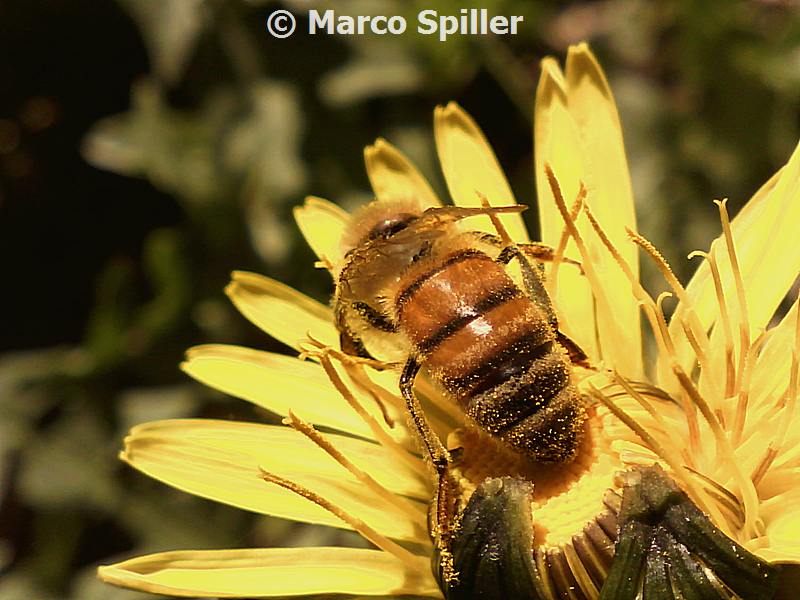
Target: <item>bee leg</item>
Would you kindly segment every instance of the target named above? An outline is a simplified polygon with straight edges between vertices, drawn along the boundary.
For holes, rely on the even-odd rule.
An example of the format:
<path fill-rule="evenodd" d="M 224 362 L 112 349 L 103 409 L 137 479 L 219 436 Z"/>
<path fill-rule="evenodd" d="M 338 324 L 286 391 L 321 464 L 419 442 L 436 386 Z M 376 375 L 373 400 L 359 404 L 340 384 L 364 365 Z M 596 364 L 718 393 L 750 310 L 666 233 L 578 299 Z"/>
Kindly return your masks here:
<path fill-rule="evenodd" d="M 338 292 L 334 301 L 334 318 L 337 330 L 340 332 L 340 347 L 343 353 L 350 355 L 367 358 L 369 354 L 364 346 L 362 341 L 350 328 L 347 317 L 347 311 L 349 303 L 344 300 Z"/>
<path fill-rule="evenodd" d="M 374 358 L 366 349 L 360 338 L 354 335 L 349 330 L 341 330 L 339 338 L 341 351 L 350 356 L 361 358 L 370 359 Z"/>
<path fill-rule="evenodd" d="M 400 376 L 399 387 L 418 434 L 437 475 L 437 490 L 433 511 L 435 522 L 435 534 L 443 576 L 446 581 L 455 580 L 457 575 L 454 570 L 450 545 L 451 534 L 450 519 L 452 499 L 451 492 L 454 486 L 450 471 L 452 459 L 449 453 L 430 426 L 413 390 L 414 381 L 420 369 L 420 363 L 412 356 L 407 361 Z"/>
<path fill-rule="evenodd" d="M 550 324 L 557 330 L 558 328 L 558 320 L 551 301 L 543 284 L 541 276 L 536 272 L 535 267 L 531 264 L 517 245 L 510 245 L 503 248 L 495 260 L 502 264 L 507 264 L 516 257 L 520 265 L 525 290 L 528 295 L 544 312 Z"/>
<path fill-rule="evenodd" d="M 567 351 L 570 361 L 574 364 L 585 368 L 594 369 L 586 354 L 578 344 L 559 330 L 558 319 L 548 294 L 544 287 L 541 277 L 536 273 L 535 268 L 527 259 L 520 248 L 514 245 L 504 247 L 496 259 L 500 263 L 506 264 L 514 258 L 519 259 L 525 290 L 528 295 L 547 315 L 548 321 L 556 333 L 557 340 Z"/>
<path fill-rule="evenodd" d="M 587 355 L 579 345 L 565 334 L 556 328 L 556 339 L 567 351 L 568 357 L 573 364 L 588 369 L 596 370 L 595 366 L 591 364 Z"/>
<path fill-rule="evenodd" d="M 340 348 L 346 354 L 367 359 L 374 360 L 373 356 L 369 353 L 360 337 L 354 333 L 348 322 L 347 315 L 347 309 L 352 310 L 372 327 L 380 331 L 391 333 L 397 332 L 396 326 L 383 314 L 366 303 L 362 302 L 353 302 L 349 304 L 338 300 L 335 308 L 337 329 L 340 333 Z"/>
<path fill-rule="evenodd" d="M 529 258 L 539 263 L 549 263 L 555 260 L 556 251 L 552 246 L 539 242 L 516 243 L 516 246 Z M 508 246 L 499 235 L 483 232 L 471 232 L 478 240 L 492 247 L 502 249 Z M 573 265 L 583 274 L 582 264 L 578 261 L 567 257 L 561 256 L 559 260 L 563 263 Z"/>
<path fill-rule="evenodd" d="M 420 369 L 420 364 L 414 357 L 410 357 L 407 361 L 400 376 L 399 387 L 420 438 L 425 447 L 427 454 L 437 472 L 440 476 L 448 471 L 451 461 L 449 453 L 431 428 L 413 390 L 414 381 Z"/>

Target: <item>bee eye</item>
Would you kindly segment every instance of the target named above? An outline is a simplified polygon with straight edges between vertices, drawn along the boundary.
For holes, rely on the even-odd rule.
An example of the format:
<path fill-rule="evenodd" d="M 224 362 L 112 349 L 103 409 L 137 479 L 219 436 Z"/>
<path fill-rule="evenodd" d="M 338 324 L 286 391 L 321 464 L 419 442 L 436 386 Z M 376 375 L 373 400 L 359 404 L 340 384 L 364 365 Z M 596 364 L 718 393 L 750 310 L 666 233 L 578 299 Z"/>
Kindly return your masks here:
<path fill-rule="evenodd" d="M 402 214 L 394 217 L 385 219 L 376 224 L 370 231 L 365 241 L 370 241 L 378 239 L 387 239 L 399 232 L 408 227 L 410 223 L 417 218 L 415 215 Z"/>

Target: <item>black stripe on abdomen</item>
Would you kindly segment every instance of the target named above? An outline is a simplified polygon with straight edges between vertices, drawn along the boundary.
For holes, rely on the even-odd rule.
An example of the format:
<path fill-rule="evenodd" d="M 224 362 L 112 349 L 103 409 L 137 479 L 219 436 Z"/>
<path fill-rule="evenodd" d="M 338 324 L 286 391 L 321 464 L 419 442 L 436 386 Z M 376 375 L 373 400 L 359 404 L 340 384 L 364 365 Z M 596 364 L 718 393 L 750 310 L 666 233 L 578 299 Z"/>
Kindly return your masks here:
<path fill-rule="evenodd" d="M 507 378 L 493 386 L 488 386 L 480 393 L 471 395 L 466 402 L 465 412 L 488 431 L 495 434 L 503 432 L 546 407 L 555 396 L 569 384 L 569 368 L 560 354 L 550 352 L 537 359 L 532 360 L 522 372 Z"/>
<path fill-rule="evenodd" d="M 512 377 L 520 375 L 525 372 L 533 361 L 546 355 L 552 351 L 553 343 L 552 339 L 548 339 L 546 330 L 536 328 L 513 341 L 492 356 L 488 357 L 476 368 L 464 376 L 452 378 L 446 378 L 444 382 L 449 391 L 458 395 L 464 394 L 475 395 L 482 393 L 501 384 Z"/>
<path fill-rule="evenodd" d="M 387 316 L 378 311 L 368 304 L 363 302 L 354 302 L 352 306 L 355 311 L 374 328 L 389 333 L 393 333 L 396 331 L 396 327 Z"/>
<path fill-rule="evenodd" d="M 432 351 L 448 338 L 456 333 L 473 321 L 492 309 L 502 305 L 521 295 L 521 291 L 516 285 L 510 285 L 491 292 L 484 298 L 479 301 L 462 315 L 455 317 L 436 331 L 430 336 L 416 346 L 419 354 L 426 354 Z"/>
<path fill-rule="evenodd" d="M 482 252 L 474 249 L 464 249 L 453 254 L 444 261 L 429 271 L 421 275 L 409 285 L 403 289 L 396 299 L 396 307 L 398 316 L 401 314 L 404 306 L 408 301 L 425 282 L 436 275 L 440 273 L 452 265 L 474 257 L 483 257 L 492 262 L 492 259 Z"/>

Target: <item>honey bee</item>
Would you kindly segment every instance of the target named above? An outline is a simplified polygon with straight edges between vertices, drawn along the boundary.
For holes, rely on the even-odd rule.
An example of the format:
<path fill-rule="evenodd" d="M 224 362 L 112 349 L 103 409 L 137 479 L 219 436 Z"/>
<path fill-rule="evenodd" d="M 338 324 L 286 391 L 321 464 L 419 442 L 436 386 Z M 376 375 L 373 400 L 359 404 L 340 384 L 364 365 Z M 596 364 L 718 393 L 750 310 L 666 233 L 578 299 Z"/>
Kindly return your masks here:
<path fill-rule="evenodd" d="M 475 424 L 522 455 L 539 462 L 567 462 L 575 457 L 586 417 L 583 400 L 571 379 L 571 362 L 585 359 L 577 346 L 559 332 L 556 316 L 539 274 L 520 247 L 493 235 L 461 230 L 458 222 L 469 216 L 523 211 L 525 207 L 477 208 L 447 207 L 422 209 L 411 199 L 372 202 L 355 214 L 343 242 L 347 251 L 338 278 L 334 308 L 344 352 L 367 356 L 364 339 L 385 336 L 401 339 L 407 358 L 400 379 L 400 389 L 433 462 L 439 469 L 450 459 L 428 428 L 413 391 L 414 380 L 421 368 L 446 392 Z M 520 262 L 523 283 L 519 286 L 507 271 L 507 264 L 515 258 Z M 530 245 L 531 255 L 542 257 L 548 254 L 540 246 Z"/>

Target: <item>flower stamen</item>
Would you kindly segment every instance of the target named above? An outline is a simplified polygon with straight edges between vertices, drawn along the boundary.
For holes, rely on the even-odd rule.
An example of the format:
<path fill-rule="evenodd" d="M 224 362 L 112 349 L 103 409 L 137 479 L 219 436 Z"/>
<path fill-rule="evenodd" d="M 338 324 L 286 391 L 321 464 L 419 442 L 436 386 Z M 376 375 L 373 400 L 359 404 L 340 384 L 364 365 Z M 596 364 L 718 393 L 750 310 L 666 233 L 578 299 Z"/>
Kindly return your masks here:
<path fill-rule="evenodd" d="M 643 309 L 648 306 L 654 309 L 652 315 L 645 310 L 652 330 L 664 352 L 670 352 L 670 356 L 674 356 L 674 347 L 664 334 L 657 321 L 652 319 L 657 311 L 655 303 L 649 294 L 638 281 L 631 268 L 613 244 L 595 217 L 588 204 L 584 203 L 583 210 L 596 234 L 628 279 L 632 287 L 632 292 Z"/>
<path fill-rule="evenodd" d="M 734 445 L 741 443 L 747 418 L 747 412 L 749 403 L 751 375 L 757 360 L 758 354 L 763 344 L 766 339 L 766 335 L 762 332 L 748 349 L 744 365 L 744 372 L 741 377 L 741 383 L 739 391 L 734 423 L 732 431 Z"/>
<path fill-rule="evenodd" d="M 391 430 L 395 427 L 395 420 L 389 413 L 386 404 L 391 404 L 404 415 L 407 408 L 405 402 L 397 395 L 390 392 L 382 386 L 375 383 L 365 372 L 365 366 L 379 373 L 400 368 L 402 364 L 346 354 L 315 339 L 309 335 L 305 343 L 309 344 L 315 349 L 303 351 L 301 358 L 312 357 L 318 361 L 323 354 L 333 357 L 341 364 L 348 376 L 357 387 L 369 395 L 376 403 L 381 411 L 384 421 Z M 452 423 L 461 423 L 461 416 L 454 404 L 442 398 L 438 390 L 434 390 L 425 377 L 419 377 L 415 383 L 422 393 L 442 414 L 433 413 L 426 415 L 432 428 L 437 431 L 444 431 L 453 428 Z M 447 417 L 452 422 L 446 423 Z"/>
<path fill-rule="evenodd" d="M 584 210 L 595 232 L 631 283 L 632 291 L 645 315 L 656 339 L 661 354 L 670 358 L 673 363 L 677 362 L 675 348 L 668 330 L 661 306 L 663 299 L 668 292 L 662 293 L 655 302 L 652 297 L 641 285 L 630 267 L 612 243 L 587 204 L 584 204 Z M 688 400 L 684 398 L 684 409 L 686 414 L 689 430 L 689 440 L 691 452 L 687 455 L 688 464 L 693 464 L 693 455 L 700 442 L 699 428 L 695 411 Z"/>
<path fill-rule="evenodd" d="M 629 238 L 643 250 L 653 261 L 670 287 L 672 288 L 680 302 L 681 310 L 686 312 L 688 325 L 695 340 L 706 355 L 710 344 L 707 334 L 700 321 L 693 304 L 685 288 L 678 280 L 668 262 L 652 243 L 640 234 L 626 227 Z"/>
<path fill-rule="evenodd" d="M 403 497 L 393 493 L 379 483 L 370 475 L 355 465 L 343 454 L 321 433 L 315 429 L 313 425 L 299 418 L 290 410 L 287 418 L 283 419 L 283 423 L 290 426 L 305 436 L 354 476 L 359 481 L 377 495 L 388 503 L 396 507 L 411 519 L 411 522 L 417 524 L 424 521 L 424 511 L 421 515 L 420 510 Z M 427 532 L 421 532 L 420 537 L 424 538 Z"/>
<path fill-rule="evenodd" d="M 623 377 L 617 371 L 613 371 L 612 376 L 615 382 L 619 385 L 647 411 L 657 424 L 663 434 L 669 430 L 661 415 L 653 406 L 650 402 Z"/>
<path fill-rule="evenodd" d="M 306 332 L 306 338 L 298 343 L 301 350 L 298 357 L 302 361 L 309 358 L 317 360 L 323 354 L 331 355 L 343 364 L 355 364 L 367 366 L 377 371 L 382 371 L 394 369 L 401 365 L 397 363 L 387 362 L 375 359 L 347 354 L 327 345 L 321 341 L 313 337 L 310 332 Z M 311 349 L 307 349 L 306 345 L 311 346 Z"/>
<path fill-rule="evenodd" d="M 726 523 L 715 503 L 709 500 L 704 490 L 698 488 L 682 460 L 674 450 L 670 450 L 661 445 L 650 433 L 589 381 L 588 386 L 590 394 L 604 405 L 621 421 L 637 435 L 649 449 L 668 464 L 673 472 L 684 484 L 687 490 L 698 503 L 703 510 L 714 518 L 716 523 Z M 634 397 L 640 402 L 647 402 L 631 387 Z"/>
<path fill-rule="evenodd" d="M 399 398 L 374 383 L 365 373 L 363 365 L 356 364 L 348 360 L 339 360 L 351 380 L 358 388 L 368 394 L 379 407 L 381 411 L 384 421 L 390 429 L 394 429 L 396 424 L 395 420 L 389 413 L 387 402 L 392 404 L 395 408 L 399 408 Z"/>
<path fill-rule="evenodd" d="M 735 390 L 736 371 L 734 361 L 734 350 L 732 329 L 724 292 L 719 271 L 714 252 L 715 244 L 712 242 L 711 252 L 707 253 L 699 250 L 691 252 L 688 256 L 689 259 L 699 256 L 708 261 L 709 266 L 714 284 L 716 296 L 722 322 L 725 339 L 725 343 L 726 385 L 724 397 L 729 398 L 733 397 Z"/>
<path fill-rule="evenodd" d="M 689 434 L 689 444 L 688 463 L 693 466 L 695 463 L 694 456 L 699 454 L 700 443 L 700 432 L 696 405 L 692 403 L 688 396 L 684 392 L 681 396 L 684 412 L 687 422 Z M 673 364 L 677 364 L 675 349 L 664 315 L 662 306 L 664 298 L 672 296 L 669 292 L 662 292 L 657 298 L 653 313 L 657 322 L 661 335 L 667 348 L 668 356 L 673 357 Z"/>
<path fill-rule="evenodd" d="M 420 470 L 420 461 L 412 455 L 388 434 L 366 410 L 347 387 L 340 376 L 327 353 L 322 353 L 319 357 L 320 362 L 333 385 L 351 407 L 371 430 L 377 441 L 417 472 Z"/>
<path fill-rule="evenodd" d="M 567 229 L 574 240 L 582 259 L 584 272 L 590 284 L 601 315 L 596 321 L 602 318 L 608 320 L 609 330 L 613 333 L 621 330 L 616 323 L 615 317 L 605 293 L 599 277 L 594 268 L 591 256 L 573 218 L 568 210 L 558 181 L 550 165 L 546 163 L 544 168 L 555 202 Z M 584 211 L 587 207 L 584 202 Z M 602 348 L 599 349 L 602 357 Z"/>
<path fill-rule="evenodd" d="M 706 494 L 704 488 L 696 488 L 687 473 L 697 473 L 691 466 L 683 466 L 677 471 L 673 465 L 681 465 L 680 456 L 688 460 L 675 445 L 668 447 L 662 446 L 662 451 L 670 455 L 669 459 L 663 457 L 666 462 L 672 466 L 674 472 L 694 494 L 700 504 L 711 514 L 715 512 L 716 506 Z M 670 431 L 660 414 L 649 401 L 624 378 L 615 371 L 613 375 L 615 381 L 651 415 L 663 432 Z M 669 437 L 665 438 L 668 443 L 672 441 Z M 653 449 L 656 454 L 662 455 Z"/>
<path fill-rule="evenodd" d="M 699 364 L 701 372 L 708 380 L 709 385 L 712 391 L 712 396 L 721 398 L 722 390 L 715 372 L 711 367 L 707 352 L 701 347 L 692 329 L 683 317 L 679 316 L 677 318 L 688 341 L 693 350 Z M 723 427 L 726 427 L 726 422 L 725 413 L 719 408 L 715 408 L 715 414 Z"/>
<path fill-rule="evenodd" d="M 749 315 L 741 272 L 730 226 L 729 216 L 727 210 L 727 198 L 720 201 L 715 201 L 719 209 L 728 254 L 735 284 L 740 314 L 740 343 L 739 364 L 737 372 L 736 392 L 741 388 L 741 377 L 744 371 L 744 364 L 750 343 L 749 320 Z"/>
<path fill-rule="evenodd" d="M 745 514 L 745 534 L 751 536 L 762 533 L 758 518 L 758 509 L 759 501 L 757 493 L 751 479 L 744 477 L 736 459 L 734 451 L 721 425 L 711 410 L 709 406 L 694 384 L 679 365 L 674 364 L 672 368 L 681 385 L 698 408 L 711 429 L 717 444 L 717 453 L 728 465 L 730 472 L 740 489 L 744 504 Z"/>
<path fill-rule="evenodd" d="M 362 521 L 331 502 L 305 487 L 297 483 L 259 468 L 261 478 L 268 483 L 273 483 L 310 501 L 338 517 L 366 539 L 380 549 L 394 556 L 411 567 L 416 567 L 418 560 L 416 555 L 380 533 Z"/>
<path fill-rule="evenodd" d="M 687 469 L 705 484 L 705 488 L 721 507 L 728 510 L 732 517 L 732 521 L 737 529 L 743 528 L 745 518 L 743 505 L 736 495 L 719 483 L 705 474 L 690 468 Z"/>
<path fill-rule="evenodd" d="M 565 224 L 551 262 L 550 276 L 545 283 L 546 283 L 548 294 L 553 299 L 557 297 L 558 283 L 558 272 L 563 260 L 564 255 L 570 236 L 569 228 Z M 573 222 L 576 220 L 586 197 L 587 191 L 582 181 L 578 193 L 569 212 L 570 218 Z"/>

